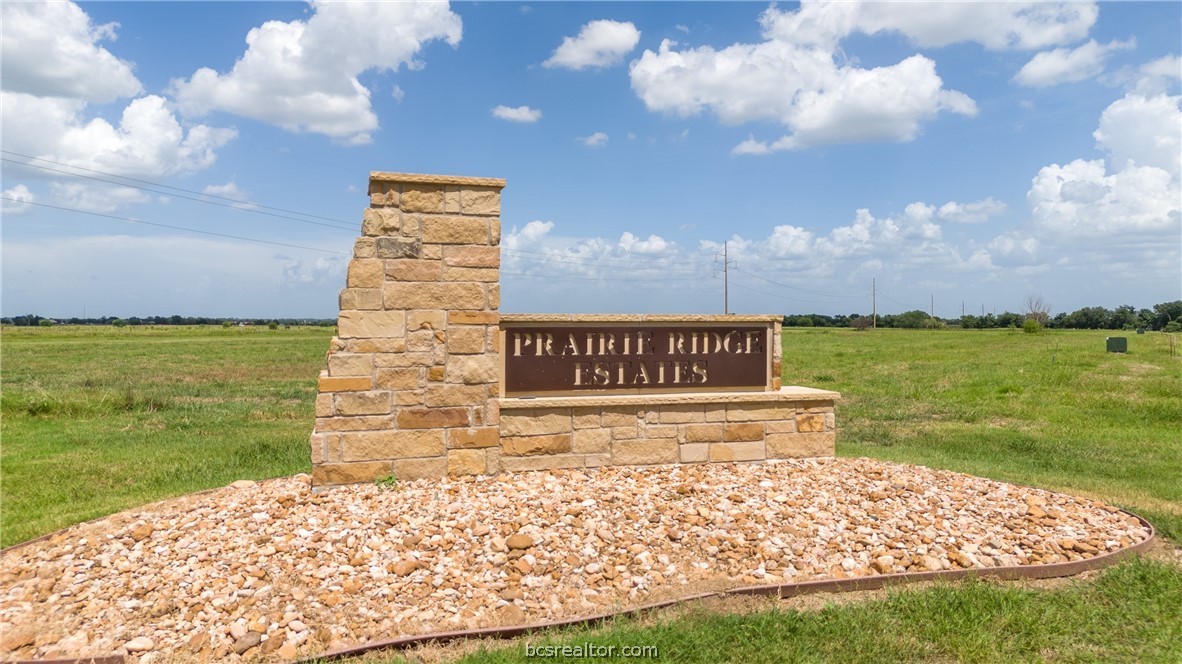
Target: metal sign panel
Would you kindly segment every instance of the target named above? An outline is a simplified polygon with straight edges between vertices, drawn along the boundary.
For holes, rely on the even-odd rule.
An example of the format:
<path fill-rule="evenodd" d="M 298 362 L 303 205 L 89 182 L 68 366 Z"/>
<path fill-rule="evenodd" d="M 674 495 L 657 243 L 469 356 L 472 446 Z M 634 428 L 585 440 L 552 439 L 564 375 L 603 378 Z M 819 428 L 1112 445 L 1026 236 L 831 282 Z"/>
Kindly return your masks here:
<path fill-rule="evenodd" d="M 722 389 L 766 389 L 769 368 L 769 328 L 762 326 L 668 326 L 596 324 L 592 326 L 510 326 L 505 328 L 502 355 L 504 362 L 504 386 L 506 395 L 575 392 L 638 391 L 716 391 Z"/>

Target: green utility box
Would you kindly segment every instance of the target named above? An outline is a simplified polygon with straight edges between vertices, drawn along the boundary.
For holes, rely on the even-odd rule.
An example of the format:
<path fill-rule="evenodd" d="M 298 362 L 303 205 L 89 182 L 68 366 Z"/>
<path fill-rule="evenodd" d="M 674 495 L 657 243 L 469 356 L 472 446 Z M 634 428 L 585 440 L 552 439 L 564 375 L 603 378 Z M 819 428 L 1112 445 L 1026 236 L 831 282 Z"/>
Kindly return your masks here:
<path fill-rule="evenodd" d="M 1107 352 L 1122 353 L 1127 353 L 1127 337 L 1107 337 L 1106 340 L 1107 348 Z"/>

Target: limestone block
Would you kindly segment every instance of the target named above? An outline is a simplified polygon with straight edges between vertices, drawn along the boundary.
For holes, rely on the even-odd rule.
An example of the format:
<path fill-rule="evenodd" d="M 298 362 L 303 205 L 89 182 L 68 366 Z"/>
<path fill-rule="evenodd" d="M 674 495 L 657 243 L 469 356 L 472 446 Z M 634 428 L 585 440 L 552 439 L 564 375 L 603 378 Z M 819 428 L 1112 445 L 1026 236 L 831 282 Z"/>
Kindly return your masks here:
<path fill-rule="evenodd" d="M 723 440 L 728 442 L 747 441 L 762 441 L 764 437 L 764 424 L 757 422 L 752 423 L 727 424 L 724 429 L 724 435 Z"/>
<path fill-rule="evenodd" d="M 626 407 L 606 407 L 602 409 L 601 418 L 601 424 L 605 427 L 636 426 L 638 421 L 638 414 L 643 417 L 643 411 L 635 407 Z"/>
<path fill-rule="evenodd" d="M 499 323 L 499 313 L 495 311 L 448 311 L 448 323 L 454 325 L 495 325 Z"/>
<path fill-rule="evenodd" d="M 384 284 L 384 304 L 387 309 L 438 309 L 444 307 L 451 309 L 484 309 L 484 293 L 480 283 L 402 283 L 397 282 Z"/>
<path fill-rule="evenodd" d="M 447 433 L 448 447 L 452 449 L 468 449 L 498 447 L 500 442 L 500 433 L 498 428 L 494 427 L 473 429 L 450 429 Z"/>
<path fill-rule="evenodd" d="M 425 391 L 425 404 L 430 407 L 482 405 L 487 397 L 487 388 L 483 385 L 441 384 L 429 384 Z"/>
<path fill-rule="evenodd" d="M 416 310 L 408 313 L 407 330 L 414 330 L 427 329 L 432 330 L 441 330 L 446 328 L 447 314 L 446 310 Z"/>
<path fill-rule="evenodd" d="M 821 433 L 771 434 L 766 437 L 766 446 L 768 458 L 789 458 L 833 456 L 834 452 L 834 435 L 831 431 Z"/>
<path fill-rule="evenodd" d="M 440 430 L 388 430 L 344 433 L 340 434 L 344 461 L 352 461 L 436 456 L 444 454 L 444 432 Z"/>
<path fill-rule="evenodd" d="M 662 423 L 696 423 L 705 422 L 705 410 L 703 406 L 695 405 L 669 405 L 660 407 L 659 421 Z"/>
<path fill-rule="evenodd" d="M 820 414 L 802 414 L 795 417 L 796 431 L 804 433 L 820 432 L 824 430 L 824 416 Z"/>
<path fill-rule="evenodd" d="M 514 412 L 510 415 L 503 415 L 501 423 L 501 432 L 503 436 L 526 436 L 548 434 L 569 433 L 572 429 L 572 419 L 568 410 L 524 410 Z"/>
<path fill-rule="evenodd" d="M 407 336 L 407 350 L 410 352 L 429 352 L 433 351 L 436 343 L 435 332 L 429 329 L 411 331 Z"/>
<path fill-rule="evenodd" d="M 480 475 L 486 473 L 486 460 L 485 453 L 481 450 L 456 449 L 448 451 L 448 476 L 454 477 L 470 475 Z"/>
<path fill-rule="evenodd" d="M 370 205 L 373 207 L 394 206 L 398 206 L 400 199 L 400 195 L 398 191 L 394 189 L 387 188 L 387 190 L 370 191 Z"/>
<path fill-rule="evenodd" d="M 315 431 L 322 432 L 367 431 L 389 429 L 393 427 L 393 417 L 389 415 L 382 416 L 359 416 L 345 417 L 339 416 L 324 418 L 317 418 L 315 425 Z"/>
<path fill-rule="evenodd" d="M 468 408 L 450 407 L 448 408 L 404 408 L 398 412 L 396 421 L 399 428 L 405 429 L 467 427 L 471 425 Z"/>
<path fill-rule="evenodd" d="M 796 433 L 795 419 L 788 419 L 786 420 L 774 420 L 766 422 L 765 426 L 767 433 Z"/>
<path fill-rule="evenodd" d="M 401 480 L 408 481 L 429 478 L 437 478 L 445 476 L 447 471 L 447 457 L 439 456 L 434 458 L 400 459 L 393 461 L 393 469 L 395 476 Z"/>
<path fill-rule="evenodd" d="M 464 189 L 461 194 L 461 212 L 466 215 L 500 215 L 500 192 L 495 190 L 482 190 Z"/>
<path fill-rule="evenodd" d="M 376 243 L 374 237 L 360 237 L 355 241 L 353 253 L 354 258 L 374 258 L 376 254 Z"/>
<path fill-rule="evenodd" d="M 342 392 L 370 390 L 373 386 L 373 381 L 371 377 L 335 377 L 321 376 L 318 381 L 318 387 L 320 392 Z"/>
<path fill-rule="evenodd" d="M 362 338 L 405 337 L 405 313 L 401 311 L 342 311 L 339 316 L 338 323 L 338 335 L 343 338 Z"/>
<path fill-rule="evenodd" d="M 348 288 L 339 292 L 339 310 L 377 310 L 382 308 L 382 290 L 378 288 Z"/>
<path fill-rule="evenodd" d="M 584 456 L 584 466 L 589 468 L 605 466 L 611 464 L 611 455 L 609 451 L 604 453 L 600 453 L 588 454 Z"/>
<path fill-rule="evenodd" d="M 315 403 L 315 413 L 316 417 L 328 417 L 333 415 L 333 401 L 331 393 L 321 393 L 323 394 L 318 394 Z"/>
<path fill-rule="evenodd" d="M 535 456 L 506 456 L 502 454 L 499 459 L 501 471 L 510 473 L 537 470 L 545 470 L 563 468 L 580 468 L 585 466 L 585 456 L 576 454 L 566 454 Z"/>
<path fill-rule="evenodd" d="M 833 431 L 835 428 L 835 414 L 831 412 L 823 414 L 824 420 L 824 431 Z"/>
<path fill-rule="evenodd" d="M 786 419 L 795 416 L 795 409 L 787 406 L 773 406 L 753 404 L 740 404 L 728 404 L 726 411 L 726 419 L 731 422 L 742 421 L 760 421 Z"/>
<path fill-rule="evenodd" d="M 421 242 L 416 239 L 393 237 L 378 237 L 376 241 L 375 257 L 381 259 L 417 259 L 421 254 Z"/>
<path fill-rule="evenodd" d="M 445 376 L 445 369 L 441 366 L 431 366 L 428 370 L 428 380 L 432 382 L 439 382 L 444 380 Z"/>
<path fill-rule="evenodd" d="M 709 461 L 714 462 L 745 461 L 762 460 L 766 458 L 765 446 L 763 440 L 758 441 L 710 443 L 709 448 Z"/>
<path fill-rule="evenodd" d="M 480 268 L 498 268 L 500 264 L 500 248 L 496 246 L 445 246 L 443 250 L 443 262 L 445 266 Z"/>
<path fill-rule="evenodd" d="M 380 368 L 415 367 L 428 367 L 434 364 L 434 357 L 432 353 L 428 352 L 404 352 L 400 353 L 379 354 L 375 356 L 375 366 Z"/>
<path fill-rule="evenodd" d="M 337 353 L 329 356 L 327 361 L 329 376 L 370 376 L 373 372 L 373 354 Z"/>
<path fill-rule="evenodd" d="M 424 216 L 419 219 L 422 241 L 426 243 L 441 244 L 488 245 L 488 221 L 483 218 L 454 216 Z"/>
<path fill-rule="evenodd" d="M 399 207 L 404 212 L 414 212 L 437 213 L 443 212 L 444 202 L 444 196 L 443 187 L 436 185 L 414 184 L 406 184 L 402 192 Z"/>
<path fill-rule="evenodd" d="M 377 259 L 361 258 L 350 260 L 347 270 L 347 288 L 381 288 L 385 280 L 383 262 Z"/>
<path fill-rule="evenodd" d="M 706 422 L 726 422 L 726 407 L 724 406 L 713 407 L 707 406 L 705 410 L 705 418 Z"/>
<path fill-rule="evenodd" d="M 312 478 L 312 484 L 318 486 L 366 482 L 388 475 L 391 471 L 392 466 L 390 461 L 365 461 L 367 462 L 319 464 L 313 467 Z"/>
<path fill-rule="evenodd" d="M 720 424 L 689 424 L 684 427 L 684 439 L 686 443 L 697 443 L 720 442 L 723 440 L 723 433 L 724 427 Z"/>
<path fill-rule="evenodd" d="M 447 331 L 447 349 L 450 354 L 475 354 L 484 352 L 486 339 L 485 328 L 477 326 L 454 326 Z"/>
<path fill-rule="evenodd" d="M 374 386 L 380 389 L 397 390 L 413 389 L 419 387 L 422 376 L 422 369 L 415 367 L 379 369 L 375 372 Z"/>
<path fill-rule="evenodd" d="M 490 285 L 487 289 L 487 308 L 491 310 L 495 310 L 499 309 L 500 301 L 500 286 L 499 285 Z"/>
<path fill-rule="evenodd" d="M 311 460 L 312 464 L 320 464 L 326 461 L 326 455 L 327 439 L 330 434 L 314 433 L 310 436 Z"/>
<path fill-rule="evenodd" d="M 573 432 L 572 445 L 572 451 L 576 453 L 601 453 L 610 451 L 612 438 L 609 430 L 597 429 L 577 429 Z"/>
<path fill-rule="evenodd" d="M 493 475 L 502 472 L 499 445 L 486 448 L 484 450 L 486 462 L 486 474 Z"/>
<path fill-rule="evenodd" d="M 446 186 L 444 189 L 444 213 L 455 214 L 461 212 L 461 196 L 459 188 L 455 186 Z"/>
<path fill-rule="evenodd" d="M 699 463 L 708 461 L 709 443 L 689 443 L 680 445 L 679 449 L 680 453 L 680 461 L 683 463 Z"/>
<path fill-rule="evenodd" d="M 402 353 L 406 350 L 404 338 L 385 338 L 363 339 L 351 339 L 347 340 L 345 350 L 349 352 L 364 353 Z"/>
<path fill-rule="evenodd" d="M 487 328 L 486 337 L 486 347 L 488 352 L 495 353 L 500 353 L 500 335 L 496 326 L 491 326 Z"/>
<path fill-rule="evenodd" d="M 440 281 L 442 277 L 442 264 L 439 260 L 415 259 L 395 259 L 386 261 L 385 266 L 387 278 L 394 281 L 427 282 Z"/>
<path fill-rule="evenodd" d="M 572 425 L 576 429 L 599 428 L 601 423 L 599 409 L 576 409 L 573 416 Z"/>
<path fill-rule="evenodd" d="M 639 427 L 634 425 L 635 426 L 615 427 L 611 428 L 610 430 L 612 434 L 613 440 L 628 440 L 638 438 L 638 431 Z"/>
<path fill-rule="evenodd" d="M 572 442 L 572 434 L 565 434 L 534 436 L 505 436 L 502 431 L 501 444 L 502 460 L 509 456 L 522 456 L 559 454 L 571 452 Z"/>
<path fill-rule="evenodd" d="M 680 450 L 676 439 L 661 439 L 649 440 L 640 439 L 636 440 L 614 440 L 611 449 L 612 463 L 617 465 L 638 464 L 636 465 L 651 464 L 676 463 L 680 460 Z"/>
<path fill-rule="evenodd" d="M 489 244 L 495 246 L 500 244 L 501 236 L 501 223 L 499 218 L 491 218 L 489 221 L 489 235 L 490 237 Z"/>
<path fill-rule="evenodd" d="M 442 253 L 443 245 L 439 244 L 426 244 L 423 246 L 421 258 L 425 259 L 438 261 L 442 259 Z"/>
<path fill-rule="evenodd" d="M 807 401 L 800 404 L 809 413 L 825 413 L 833 411 L 833 401 Z"/>
<path fill-rule="evenodd" d="M 489 398 L 486 402 L 484 408 L 484 415 L 483 420 L 485 425 L 492 426 L 498 426 L 500 422 L 500 403 L 498 398 Z"/>
<path fill-rule="evenodd" d="M 495 268 L 480 268 L 454 267 L 445 265 L 442 269 L 442 281 L 461 282 L 467 281 L 474 282 L 494 283 L 499 281 L 499 269 Z"/>
<path fill-rule="evenodd" d="M 645 425 L 639 433 L 640 437 L 649 439 L 662 438 L 677 438 L 678 434 L 678 427 L 674 425 Z"/>
<path fill-rule="evenodd" d="M 401 215 L 397 209 L 382 207 L 378 208 L 368 208 L 363 213 L 362 233 L 366 236 L 389 236 L 397 233 L 401 230 Z"/>
<path fill-rule="evenodd" d="M 344 392 L 335 394 L 335 406 L 337 414 L 346 416 L 357 415 L 376 415 L 387 414 L 391 412 L 392 399 L 390 391 L 369 391 L 365 392 Z"/>
<path fill-rule="evenodd" d="M 449 383 L 480 384 L 495 383 L 499 381 L 499 363 L 497 357 L 485 355 L 459 356 L 450 359 L 447 364 L 445 372 L 445 380 Z"/>

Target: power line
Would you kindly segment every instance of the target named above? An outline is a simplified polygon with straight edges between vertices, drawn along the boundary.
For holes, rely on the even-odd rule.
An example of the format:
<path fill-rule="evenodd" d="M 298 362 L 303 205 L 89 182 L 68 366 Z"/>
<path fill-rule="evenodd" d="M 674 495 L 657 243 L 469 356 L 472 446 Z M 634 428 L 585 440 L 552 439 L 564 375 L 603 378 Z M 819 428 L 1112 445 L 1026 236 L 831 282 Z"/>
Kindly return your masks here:
<path fill-rule="evenodd" d="M 574 262 L 592 262 L 590 261 L 609 263 L 652 265 L 653 260 L 635 260 L 608 258 L 584 258 L 569 256 Z M 558 259 L 550 252 L 543 252 L 503 248 L 502 252 L 513 254 L 524 254 L 542 256 Z M 695 269 L 704 267 L 708 264 L 701 263 L 697 264 L 693 264 L 687 267 L 668 268 L 671 269 Z"/>
<path fill-rule="evenodd" d="M 308 250 L 341 255 L 351 255 L 350 253 L 278 242 L 201 230 L 158 223 L 78 209 L 52 205 L 19 199 L 0 195 L 0 199 L 7 200 L 19 203 L 100 217 L 134 223 L 154 226 L 220 237 L 266 244 Z"/>
<path fill-rule="evenodd" d="M 840 295 L 833 293 L 802 288 L 774 281 L 755 273 L 736 267 L 735 270 L 750 275 L 774 285 L 799 291 L 808 294 L 839 299 L 858 299 L 862 296 Z"/>
<path fill-rule="evenodd" d="M 591 277 L 543 274 L 509 272 L 501 270 L 500 275 L 506 275 L 533 278 L 559 279 L 576 280 L 601 281 L 616 281 L 636 283 L 636 278 Z M 643 283 L 658 282 L 683 282 L 687 280 L 683 277 L 661 279 L 645 278 Z"/>
<path fill-rule="evenodd" d="M 5 158 L 0 160 L 56 173 L 139 189 L 145 191 L 213 205 L 217 205 L 289 220 L 352 231 L 357 230 L 352 226 L 344 227 L 333 224 L 328 224 L 287 216 L 291 214 L 349 225 L 349 222 L 285 209 L 240 201 L 227 197 L 190 190 L 154 182 L 68 164 L 43 158 L 26 155 L 6 150 L 0 152 L 37 161 L 41 161 L 72 169 L 79 170 L 128 181 L 126 182 L 55 169 L 42 165 Z M 136 182 L 171 191 L 160 191 L 129 183 Z M 194 198 L 170 192 L 183 192 L 204 198 Z M 261 210 L 271 210 L 284 213 L 284 215 L 265 212 Z M 205 199 L 215 199 L 228 202 L 220 203 Z"/>
<path fill-rule="evenodd" d="M 581 265 L 601 267 L 612 267 L 622 270 L 653 270 L 668 271 L 691 272 L 699 272 L 700 268 L 686 267 L 676 267 L 656 266 L 642 267 L 605 265 L 589 262 L 596 259 L 592 259 L 580 260 L 573 257 L 567 258 L 552 257 L 550 258 L 537 258 L 530 256 L 517 256 L 518 259 L 546 263 L 561 263 L 575 265 Z"/>

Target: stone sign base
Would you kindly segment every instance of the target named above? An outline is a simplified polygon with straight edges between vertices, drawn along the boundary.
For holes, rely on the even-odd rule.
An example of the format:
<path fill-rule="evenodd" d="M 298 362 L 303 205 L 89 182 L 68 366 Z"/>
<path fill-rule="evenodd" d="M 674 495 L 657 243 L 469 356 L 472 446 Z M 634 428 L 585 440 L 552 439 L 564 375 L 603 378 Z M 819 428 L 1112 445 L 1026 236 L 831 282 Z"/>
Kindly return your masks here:
<path fill-rule="evenodd" d="M 486 472 L 579 467 L 745 461 L 834 455 L 834 402 L 839 393 L 801 387 L 785 387 L 776 392 L 560 397 L 513 399 L 501 399 L 499 467 Z"/>

